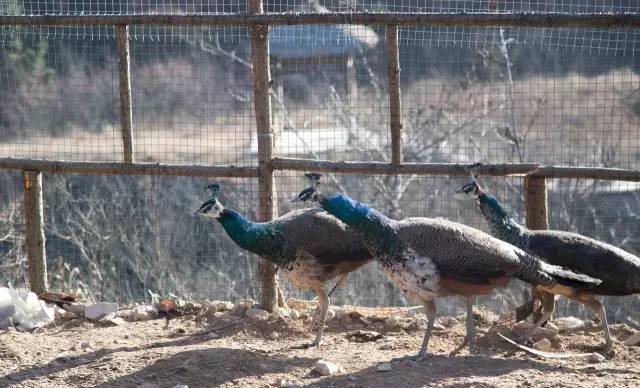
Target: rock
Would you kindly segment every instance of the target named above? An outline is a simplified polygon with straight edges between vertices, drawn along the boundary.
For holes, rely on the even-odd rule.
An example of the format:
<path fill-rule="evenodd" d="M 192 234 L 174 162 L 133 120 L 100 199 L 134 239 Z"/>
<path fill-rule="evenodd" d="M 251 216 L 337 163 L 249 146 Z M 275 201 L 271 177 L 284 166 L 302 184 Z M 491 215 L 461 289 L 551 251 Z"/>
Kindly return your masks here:
<path fill-rule="evenodd" d="M 265 310 L 253 308 L 249 308 L 251 309 L 246 310 L 245 314 L 251 319 L 256 320 L 265 320 L 269 319 L 270 313 Z"/>
<path fill-rule="evenodd" d="M 579 330 L 583 329 L 585 325 L 583 320 L 572 316 L 568 316 L 570 317 L 565 317 L 559 318 L 555 320 L 555 324 L 560 332 L 567 332 L 572 331 Z"/>
<path fill-rule="evenodd" d="M 624 342 L 624 345 L 629 346 L 635 346 L 640 344 L 640 332 L 636 332 L 636 333 L 627 338 Z"/>
<path fill-rule="evenodd" d="M 280 336 L 280 334 L 278 332 L 274 331 L 269 334 L 269 338 L 275 340 L 279 338 Z"/>
<path fill-rule="evenodd" d="M 150 320 L 158 318 L 158 310 L 154 307 L 146 305 L 144 306 L 139 306 L 135 308 L 131 316 L 132 320 L 137 321 L 143 321 Z"/>
<path fill-rule="evenodd" d="M 289 317 L 293 320 L 298 320 L 300 318 L 300 314 L 298 310 L 291 310 L 289 314 Z"/>
<path fill-rule="evenodd" d="M 269 320 L 275 321 L 276 320 L 281 319 L 285 319 L 290 318 L 290 310 L 284 308 L 276 307 L 273 312 L 273 313 L 270 314 Z"/>
<path fill-rule="evenodd" d="M 442 325 L 447 328 L 450 328 L 459 324 L 461 323 L 455 318 L 453 317 L 442 317 L 439 319 Z"/>
<path fill-rule="evenodd" d="M 589 362 L 594 363 L 600 363 L 605 361 L 606 359 L 603 355 L 593 352 L 588 358 Z"/>
<path fill-rule="evenodd" d="M 367 319 L 369 318 L 364 317 L 360 317 L 359 320 L 362 323 L 367 326 L 368 326 L 372 324 L 371 320 Z"/>
<path fill-rule="evenodd" d="M 178 384 L 171 387 L 172 388 L 189 388 L 189 386 L 184 384 Z"/>
<path fill-rule="evenodd" d="M 85 318 L 96 321 L 101 319 L 111 314 L 115 314 L 118 310 L 118 304 L 114 303 L 101 302 L 96 304 L 90 305 L 85 308 L 84 313 Z"/>
<path fill-rule="evenodd" d="M 548 338 L 544 338 L 534 343 L 533 346 L 534 349 L 547 352 L 551 350 L 551 342 Z"/>
<path fill-rule="evenodd" d="M 318 303 L 314 302 L 303 300 L 293 298 L 289 298 L 286 302 L 289 308 L 301 311 L 307 310 L 311 308 L 315 308 L 317 304 Z"/>
<path fill-rule="evenodd" d="M 535 343 L 543 339 L 553 340 L 557 336 L 558 332 L 545 327 L 537 327 L 533 332 L 532 339 Z"/>
<path fill-rule="evenodd" d="M 316 362 L 313 370 L 317 373 L 322 376 L 331 376 L 335 375 L 340 371 L 340 367 L 336 364 L 324 360 L 320 360 Z"/>
<path fill-rule="evenodd" d="M 298 388 L 302 387 L 300 385 L 293 382 L 288 381 L 284 379 L 280 379 L 278 383 L 278 387 L 283 388 Z"/>
<path fill-rule="evenodd" d="M 406 359 L 399 362 L 399 365 L 403 367 L 414 367 L 417 365 L 416 361 L 410 359 Z"/>
<path fill-rule="evenodd" d="M 126 322 L 123 318 L 117 317 L 112 314 L 109 314 L 109 315 L 101 319 L 97 322 L 101 327 L 107 327 L 122 326 L 126 324 Z"/>
<path fill-rule="evenodd" d="M 509 350 L 513 349 L 512 345 L 502 339 L 498 334 L 500 334 L 510 339 L 515 340 L 516 336 L 514 332 L 508 327 L 501 325 L 495 325 L 490 327 L 487 333 L 478 339 L 478 344 L 491 347 L 498 349 Z"/>
<path fill-rule="evenodd" d="M 438 323 L 434 323 L 433 327 L 433 331 L 439 332 L 441 331 L 445 331 L 446 329 L 447 328 L 443 325 Z"/>
<path fill-rule="evenodd" d="M 66 304 L 66 302 L 63 306 L 63 309 L 74 314 L 78 317 L 82 317 L 84 316 L 84 312 L 87 306 L 85 304 L 81 303 L 72 303 Z"/>
<path fill-rule="evenodd" d="M 80 341 L 79 346 L 80 349 L 85 350 L 95 350 L 95 348 L 91 342 L 87 341 Z"/>
<path fill-rule="evenodd" d="M 373 342 L 383 338 L 383 335 L 379 333 L 374 331 L 370 331 L 358 330 L 359 331 L 352 332 L 347 334 L 346 337 L 348 340 L 356 342 Z"/>
<path fill-rule="evenodd" d="M 555 324 L 551 322 L 547 322 L 544 326 L 545 329 L 551 330 L 557 332 L 559 332 L 559 328 Z"/>
<path fill-rule="evenodd" d="M 386 331 L 398 331 L 402 329 L 405 325 L 404 324 L 401 320 L 400 318 L 394 316 L 387 318 L 384 323 Z"/>
<path fill-rule="evenodd" d="M 392 370 L 392 366 L 391 363 L 385 362 L 386 363 L 382 363 L 377 366 L 376 369 L 379 372 L 387 372 Z"/>
<path fill-rule="evenodd" d="M 328 322 L 334 319 L 335 315 L 335 312 L 333 310 L 329 310 L 327 311 L 326 322 Z"/>

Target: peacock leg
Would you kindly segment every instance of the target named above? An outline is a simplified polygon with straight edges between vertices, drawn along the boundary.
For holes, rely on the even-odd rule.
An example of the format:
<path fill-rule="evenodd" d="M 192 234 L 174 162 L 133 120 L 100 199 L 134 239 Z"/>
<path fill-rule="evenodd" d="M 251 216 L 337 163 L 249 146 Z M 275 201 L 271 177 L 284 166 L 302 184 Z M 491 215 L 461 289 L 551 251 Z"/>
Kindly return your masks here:
<path fill-rule="evenodd" d="M 471 344 L 472 347 L 475 342 L 476 338 L 476 332 L 473 315 L 473 307 L 475 303 L 475 296 L 467 296 L 466 301 L 466 306 L 467 310 L 466 315 L 466 335 L 463 341 L 455 350 L 450 353 L 450 356 L 454 356 L 457 354 L 468 345 Z"/>
<path fill-rule="evenodd" d="M 318 297 L 318 307 L 316 311 L 316 315 L 313 321 L 313 326 L 316 331 L 316 337 L 314 341 L 306 347 L 310 348 L 314 348 L 320 346 L 324 329 L 326 318 L 328 311 L 330 301 L 326 291 L 324 288 L 320 288 L 316 290 Z"/>
<path fill-rule="evenodd" d="M 604 305 L 598 300 L 592 297 L 591 299 L 583 303 L 592 309 L 601 321 L 601 325 L 605 335 L 606 342 L 603 350 L 606 354 L 610 351 L 613 345 L 613 341 L 610 333 Z"/>
<path fill-rule="evenodd" d="M 525 341 L 530 341 L 537 328 L 541 326 L 550 319 L 555 309 L 555 298 L 554 294 L 545 292 L 541 294 L 543 295 L 542 305 L 542 314 L 532 327 L 529 329 L 525 335 Z"/>
<path fill-rule="evenodd" d="M 347 281 L 349 277 L 349 273 L 347 271 L 347 273 L 340 275 L 340 276 L 331 290 L 329 291 L 328 296 L 331 297 L 334 292 L 339 288 L 343 287 L 344 285 Z"/>
<path fill-rule="evenodd" d="M 420 351 L 416 356 L 408 356 L 397 358 L 392 359 L 391 361 L 400 361 L 409 359 L 417 361 L 422 361 L 426 359 L 428 355 L 427 351 L 428 345 L 431 335 L 437 313 L 436 305 L 434 300 L 424 301 L 425 312 L 427 319 L 427 326 Z"/>

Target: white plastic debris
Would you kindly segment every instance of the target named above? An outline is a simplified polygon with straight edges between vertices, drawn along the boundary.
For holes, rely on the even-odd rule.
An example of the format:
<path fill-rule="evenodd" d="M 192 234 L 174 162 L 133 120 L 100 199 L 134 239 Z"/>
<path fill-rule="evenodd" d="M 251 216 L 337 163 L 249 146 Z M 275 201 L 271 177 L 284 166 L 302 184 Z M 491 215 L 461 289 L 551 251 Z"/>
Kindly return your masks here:
<path fill-rule="evenodd" d="M 336 374 L 339 372 L 340 368 L 337 364 L 332 363 L 328 361 L 323 360 L 319 360 L 315 365 L 313 370 L 322 376 L 331 376 Z"/>
<path fill-rule="evenodd" d="M 109 316 L 113 314 L 112 318 L 118 310 L 118 303 L 113 303 L 101 302 L 91 305 L 87 306 L 84 311 L 84 315 L 87 319 L 96 321 L 104 318 Z"/>
<path fill-rule="evenodd" d="M 17 329 L 29 330 L 44 326 L 54 321 L 54 309 L 47 307 L 45 302 L 39 299 L 35 293 L 22 289 L 15 289 L 9 285 L 9 287 L 0 287 L 0 329 L 6 329 L 14 325 Z"/>

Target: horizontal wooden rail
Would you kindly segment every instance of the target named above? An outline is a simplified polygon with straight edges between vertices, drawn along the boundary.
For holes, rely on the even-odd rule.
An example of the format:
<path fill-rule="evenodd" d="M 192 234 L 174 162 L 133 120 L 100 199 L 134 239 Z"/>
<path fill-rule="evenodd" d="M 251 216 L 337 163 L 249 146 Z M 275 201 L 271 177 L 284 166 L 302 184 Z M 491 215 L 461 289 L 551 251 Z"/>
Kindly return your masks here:
<path fill-rule="evenodd" d="M 189 165 L 176 165 L 152 163 L 131 163 L 109 162 L 82 162 L 41 160 L 10 158 L 0 158 L 0 169 L 6 169 L 28 171 L 37 171 L 57 173 L 73 173 L 93 175 L 147 175 L 170 176 L 211 177 L 258 177 L 257 168 L 251 167 L 219 166 Z"/>
<path fill-rule="evenodd" d="M 405 163 L 398 165 L 381 162 L 355 162 L 301 159 L 276 158 L 272 161 L 275 170 L 313 171 L 326 172 L 373 174 L 394 175 L 392 174 L 426 175 L 468 176 L 470 164 L 426 163 Z M 539 170 L 540 164 L 486 164 L 476 168 L 476 172 L 480 175 L 498 176 L 519 175 L 525 175 L 534 170 Z"/>
<path fill-rule="evenodd" d="M 593 179 L 600 180 L 634 181 L 640 181 L 640 170 L 634 170 L 610 168 L 584 167 L 546 166 L 533 171 L 529 175 L 534 177 L 557 178 Z"/>
<path fill-rule="evenodd" d="M 249 14 L 144 14 L 118 15 L 58 15 L 0 16 L 0 25 L 45 26 L 129 25 L 199 25 L 222 26 L 246 26 L 260 24 L 268 25 L 319 24 L 397 25 L 408 26 L 474 26 L 478 27 L 499 26 L 554 28 L 565 27 L 588 27 L 609 28 L 640 27 L 640 14 L 617 14 L 595 13 L 572 14 L 566 13 L 384 13 L 362 12 L 353 13 L 335 12 L 325 13 L 281 13 Z"/>
<path fill-rule="evenodd" d="M 56 161 L 13 158 L 0 158 L 0 170 L 39 171 L 57 173 L 74 173 L 92 175 L 153 175 L 174 176 L 258 178 L 257 167 L 186 165 L 178 165 L 150 163 L 92 162 Z M 472 164 L 424 163 L 405 163 L 398 165 L 382 162 L 356 162 L 282 158 L 274 158 L 271 163 L 274 170 L 308 171 L 390 175 L 397 174 L 447 176 L 465 176 L 469 174 L 468 169 Z M 590 167 L 544 166 L 533 163 L 520 163 L 508 164 L 484 164 L 476 168 L 477 174 L 488 176 L 510 176 L 514 175 L 563 179 L 588 179 L 622 181 L 640 181 L 640 170 Z"/>

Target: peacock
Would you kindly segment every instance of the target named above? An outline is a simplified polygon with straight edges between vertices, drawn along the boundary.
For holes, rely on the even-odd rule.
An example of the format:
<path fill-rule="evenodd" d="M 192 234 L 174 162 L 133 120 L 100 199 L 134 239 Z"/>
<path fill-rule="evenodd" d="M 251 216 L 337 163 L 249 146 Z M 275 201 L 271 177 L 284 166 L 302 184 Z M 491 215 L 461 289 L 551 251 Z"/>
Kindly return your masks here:
<path fill-rule="evenodd" d="M 606 339 L 604 351 L 608 352 L 613 344 L 608 326 L 605 307 L 597 298 L 598 295 L 622 296 L 640 293 L 640 258 L 615 246 L 575 233 L 553 230 L 530 230 L 515 221 L 495 197 L 488 195 L 473 177 L 472 182 L 465 185 L 459 192 L 471 193 L 476 197 L 477 203 L 494 236 L 541 258 L 550 264 L 564 267 L 600 279 L 601 283 L 595 287 L 586 287 L 576 284 L 563 295 L 592 309 L 600 320 Z M 542 297 L 542 314 L 527 334 L 529 338 L 534 330 L 548 320 L 553 313 L 555 306 L 554 290 L 546 290 L 536 289 L 534 293 Z M 524 314 L 525 319 L 532 311 L 531 309 Z M 526 305 L 532 307 L 533 303 Z"/>
<path fill-rule="evenodd" d="M 316 330 L 316 338 L 312 343 L 303 346 L 310 348 L 320 346 L 330 301 L 329 297 L 336 289 L 345 283 L 350 273 L 372 260 L 372 256 L 356 234 L 344 224 L 320 209 L 303 209 L 290 212 L 269 222 L 252 222 L 240 213 L 223 207 L 219 200 L 221 187 L 218 183 L 207 186 L 212 192 L 211 198 L 202 204 L 195 213 L 218 221 L 232 240 L 242 248 L 275 263 L 283 273 L 297 288 L 314 290 L 318 297 L 318 307 L 314 319 L 314 326 Z M 328 294 L 325 288 L 325 283 L 337 278 L 336 284 Z"/>
<path fill-rule="evenodd" d="M 421 360 L 426 357 L 428 344 L 437 312 L 435 302 L 436 297 L 459 295 L 466 297 L 467 318 L 465 339 L 450 355 L 455 355 L 466 346 L 475 342 L 475 332 L 472 311 L 476 296 L 490 293 L 495 287 L 504 287 L 514 276 L 545 289 L 554 289 L 578 284 L 585 287 L 598 285 L 599 281 L 590 277 L 547 264 L 517 248 L 476 229 L 447 220 L 418 217 L 398 221 L 390 219 L 378 211 L 343 194 L 323 195 L 315 186 L 304 191 L 314 190 L 314 195 L 305 195 L 305 200 L 318 202 L 321 207 L 357 232 L 378 262 L 396 285 L 411 298 L 423 302 L 427 319 L 427 327 L 421 348 L 415 359 Z"/>

